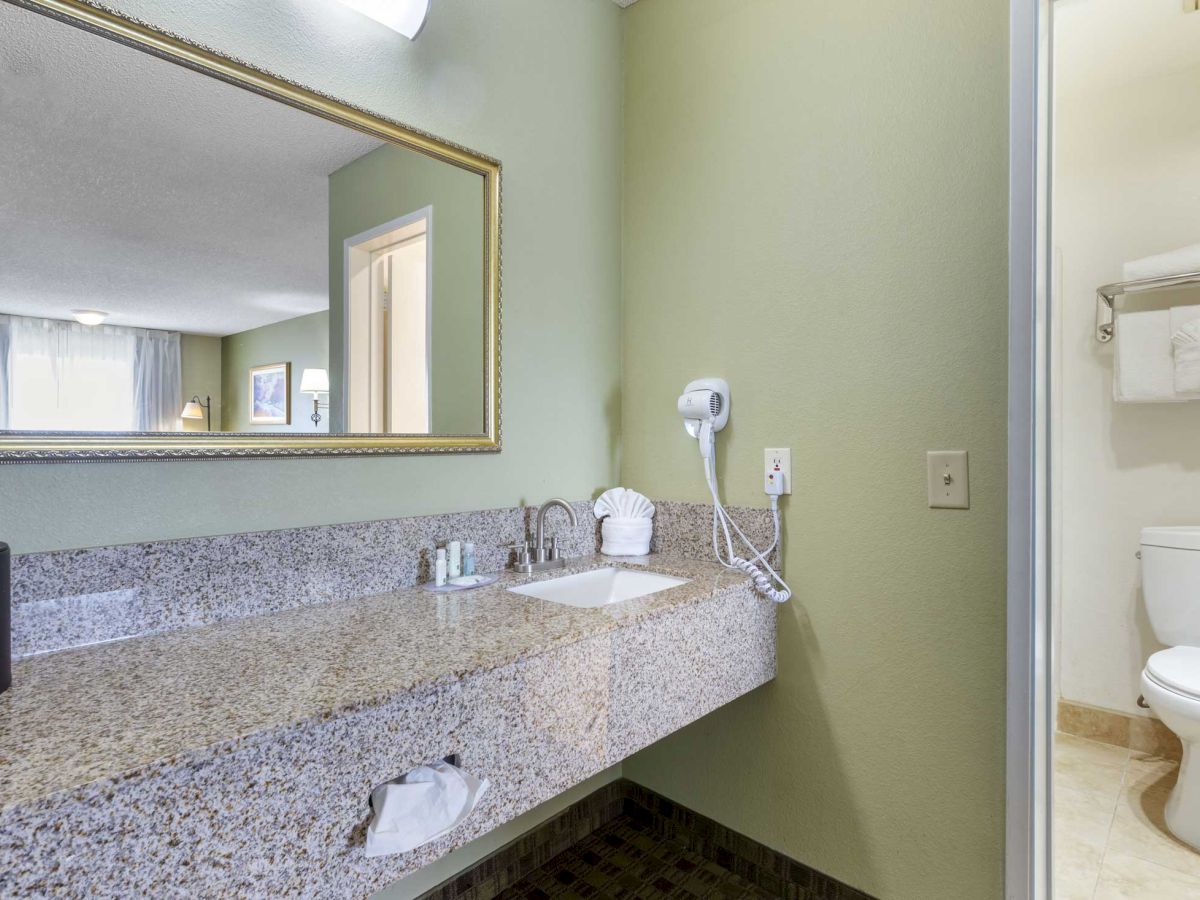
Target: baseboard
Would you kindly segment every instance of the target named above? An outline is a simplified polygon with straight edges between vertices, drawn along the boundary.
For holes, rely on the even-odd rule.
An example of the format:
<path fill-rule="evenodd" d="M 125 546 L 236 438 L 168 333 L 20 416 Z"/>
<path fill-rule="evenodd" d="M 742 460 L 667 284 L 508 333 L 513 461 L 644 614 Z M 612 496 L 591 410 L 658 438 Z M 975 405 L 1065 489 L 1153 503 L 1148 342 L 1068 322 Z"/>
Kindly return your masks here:
<path fill-rule="evenodd" d="M 1182 747 L 1178 737 L 1159 720 L 1151 717 L 1134 716 L 1059 699 L 1057 706 L 1057 730 L 1064 733 L 1162 758 L 1178 760 L 1182 754 Z"/>
<path fill-rule="evenodd" d="M 780 900 L 874 900 L 869 895 L 842 883 L 630 781 L 622 779 L 605 786 L 476 863 L 472 867 L 422 895 L 418 900 L 490 900 L 622 813 L 636 819 L 647 828 L 684 844 L 688 849 L 730 870 Z"/>

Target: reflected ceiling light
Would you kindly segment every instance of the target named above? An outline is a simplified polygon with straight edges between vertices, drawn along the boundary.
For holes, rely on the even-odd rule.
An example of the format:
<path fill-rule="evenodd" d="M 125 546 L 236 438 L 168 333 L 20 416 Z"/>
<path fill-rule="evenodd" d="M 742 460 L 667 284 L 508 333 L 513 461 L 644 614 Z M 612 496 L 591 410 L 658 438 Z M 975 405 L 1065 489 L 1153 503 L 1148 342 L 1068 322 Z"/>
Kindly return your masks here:
<path fill-rule="evenodd" d="M 105 321 L 110 314 L 105 311 L 90 309 L 76 309 L 71 311 L 74 319 L 81 324 L 88 326 L 93 326 L 98 325 Z"/>
<path fill-rule="evenodd" d="M 413 40 L 418 37 L 425 25 L 432 0 L 339 0 L 342 4 L 355 10 Z"/>

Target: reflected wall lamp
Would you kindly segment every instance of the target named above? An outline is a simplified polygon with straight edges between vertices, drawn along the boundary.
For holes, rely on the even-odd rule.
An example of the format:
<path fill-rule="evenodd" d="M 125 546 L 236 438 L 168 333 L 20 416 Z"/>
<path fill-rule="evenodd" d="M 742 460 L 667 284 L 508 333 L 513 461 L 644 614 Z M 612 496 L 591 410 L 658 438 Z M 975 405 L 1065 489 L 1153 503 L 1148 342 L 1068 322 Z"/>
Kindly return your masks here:
<path fill-rule="evenodd" d="M 418 37 L 425 26 L 432 0 L 338 0 L 344 5 L 386 26 L 412 40 Z"/>
<path fill-rule="evenodd" d="M 320 411 L 322 406 L 328 409 L 328 403 L 321 404 L 319 398 L 320 393 L 328 393 L 330 389 L 328 373 L 326 369 L 316 368 L 305 368 L 302 373 L 300 388 L 300 392 L 312 394 L 313 401 L 313 413 L 310 417 L 315 427 L 319 427 L 322 418 Z"/>
<path fill-rule="evenodd" d="M 181 419 L 197 420 L 202 419 L 206 419 L 206 430 L 211 431 L 211 397 L 206 395 L 205 402 L 201 403 L 197 394 L 191 400 L 186 403 L 181 414 Z"/>

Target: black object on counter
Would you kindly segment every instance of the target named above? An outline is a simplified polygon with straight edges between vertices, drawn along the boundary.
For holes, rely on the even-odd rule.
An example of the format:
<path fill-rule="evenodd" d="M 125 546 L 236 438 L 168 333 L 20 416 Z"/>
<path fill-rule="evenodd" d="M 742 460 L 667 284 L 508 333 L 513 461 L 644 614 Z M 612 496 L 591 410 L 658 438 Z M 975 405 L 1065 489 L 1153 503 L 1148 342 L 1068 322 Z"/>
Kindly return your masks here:
<path fill-rule="evenodd" d="M 11 580 L 10 551 L 7 544 L 0 542 L 0 694 L 11 686 Z"/>

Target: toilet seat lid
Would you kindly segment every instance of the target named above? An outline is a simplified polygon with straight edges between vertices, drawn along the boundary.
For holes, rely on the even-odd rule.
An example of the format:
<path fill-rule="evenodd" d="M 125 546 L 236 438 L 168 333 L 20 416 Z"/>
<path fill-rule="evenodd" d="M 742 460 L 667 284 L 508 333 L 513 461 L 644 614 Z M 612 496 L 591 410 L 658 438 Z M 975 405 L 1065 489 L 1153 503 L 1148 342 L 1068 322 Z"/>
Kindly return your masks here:
<path fill-rule="evenodd" d="M 1173 549 L 1200 550 L 1200 526 L 1154 526 L 1141 528 L 1140 545 Z"/>
<path fill-rule="evenodd" d="M 1194 698 L 1200 698 L 1200 648 L 1179 646 L 1154 653 L 1147 662 L 1146 671 L 1153 681 L 1172 691 Z"/>

